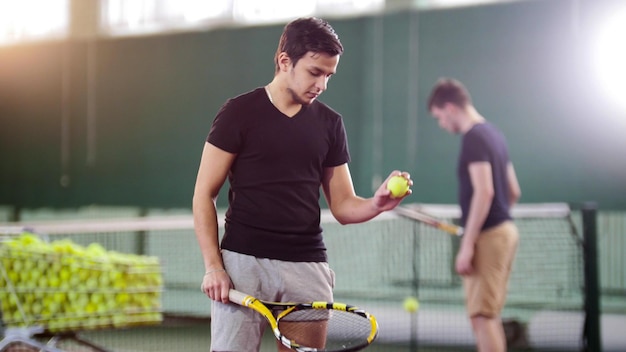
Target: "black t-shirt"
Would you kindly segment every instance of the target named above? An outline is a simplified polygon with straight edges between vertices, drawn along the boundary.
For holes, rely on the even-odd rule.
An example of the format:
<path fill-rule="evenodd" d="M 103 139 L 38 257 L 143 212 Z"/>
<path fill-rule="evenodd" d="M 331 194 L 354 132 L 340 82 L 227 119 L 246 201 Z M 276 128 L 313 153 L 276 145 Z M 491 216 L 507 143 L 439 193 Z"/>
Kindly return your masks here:
<path fill-rule="evenodd" d="M 494 196 L 489 212 L 482 228 L 483 230 L 497 225 L 511 218 L 509 210 L 509 188 L 507 174 L 507 168 L 510 160 L 506 140 L 502 132 L 491 123 L 481 123 L 475 125 L 463 135 L 457 171 L 459 180 L 459 201 L 462 212 L 461 224 L 465 227 L 473 191 L 468 166 L 473 162 L 489 162 L 492 169 Z"/>
<path fill-rule="evenodd" d="M 342 165 L 350 160 L 345 130 L 341 116 L 323 103 L 315 101 L 310 105 L 304 105 L 298 113 L 291 118 L 278 111 L 269 100 L 263 88 L 257 89 L 228 100 L 216 115 L 207 141 L 220 149 L 237 155 L 228 175 L 230 185 L 229 200 L 224 237 L 221 244 L 221 248 L 258 257 L 301 262 L 322 262 L 327 260 L 320 224 L 320 189 L 324 168 Z"/>

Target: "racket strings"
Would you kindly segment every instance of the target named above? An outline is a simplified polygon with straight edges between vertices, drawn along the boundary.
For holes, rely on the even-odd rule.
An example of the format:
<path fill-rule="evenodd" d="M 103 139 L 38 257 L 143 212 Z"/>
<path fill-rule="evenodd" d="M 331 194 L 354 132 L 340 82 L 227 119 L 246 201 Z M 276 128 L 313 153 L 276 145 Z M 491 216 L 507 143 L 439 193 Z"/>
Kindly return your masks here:
<path fill-rule="evenodd" d="M 365 346 L 369 343 L 368 339 L 371 335 L 373 330 L 372 322 L 366 316 L 347 311 L 337 310 L 315 309 L 306 309 L 293 311 L 281 318 L 278 322 L 280 332 L 288 339 L 294 341 L 300 345 L 317 348 L 321 351 L 334 351 L 347 350 L 361 346 Z"/>

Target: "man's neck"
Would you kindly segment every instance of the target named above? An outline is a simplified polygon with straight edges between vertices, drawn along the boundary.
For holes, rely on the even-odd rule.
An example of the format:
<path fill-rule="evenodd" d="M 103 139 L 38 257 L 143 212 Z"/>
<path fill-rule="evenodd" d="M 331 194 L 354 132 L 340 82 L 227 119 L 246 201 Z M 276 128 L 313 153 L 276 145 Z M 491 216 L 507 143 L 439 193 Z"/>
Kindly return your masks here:
<path fill-rule="evenodd" d="M 288 117 L 292 117 L 303 108 L 301 104 L 293 100 L 289 93 L 288 94 L 287 88 L 283 88 L 280 81 L 274 78 L 274 80 L 267 85 L 265 87 L 268 97 L 273 105 L 280 111 Z"/>
<path fill-rule="evenodd" d="M 486 119 L 481 115 L 478 112 L 474 107 L 470 105 L 470 106 L 466 107 L 464 113 L 465 117 L 461 126 L 461 133 L 464 134 L 470 130 L 473 126 L 486 122 Z"/>

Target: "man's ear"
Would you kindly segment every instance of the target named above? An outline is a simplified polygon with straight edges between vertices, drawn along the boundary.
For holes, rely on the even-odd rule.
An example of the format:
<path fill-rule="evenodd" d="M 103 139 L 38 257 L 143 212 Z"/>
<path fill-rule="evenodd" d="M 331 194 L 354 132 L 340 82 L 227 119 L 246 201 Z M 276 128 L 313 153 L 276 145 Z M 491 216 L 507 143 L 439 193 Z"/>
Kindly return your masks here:
<path fill-rule="evenodd" d="M 279 70 L 284 72 L 288 71 L 288 70 L 292 63 L 290 57 L 285 52 L 281 52 L 278 56 L 278 60 Z"/>

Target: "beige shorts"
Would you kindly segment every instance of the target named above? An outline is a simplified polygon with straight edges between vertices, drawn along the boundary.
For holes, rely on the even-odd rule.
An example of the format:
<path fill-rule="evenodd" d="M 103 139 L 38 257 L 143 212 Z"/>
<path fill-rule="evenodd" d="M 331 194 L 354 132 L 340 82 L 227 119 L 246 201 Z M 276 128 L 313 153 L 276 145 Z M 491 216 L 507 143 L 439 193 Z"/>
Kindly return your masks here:
<path fill-rule="evenodd" d="M 499 316 L 504 306 L 508 287 L 508 282 L 519 240 L 518 229 L 512 221 L 507 221 L 480 233 L 476 245 L 473 263 L 474 271 L 471 275 L 462 277 L 466 298 L 466 304 L 467 312 L 470 317 L 478 316 L 495 317 Z"/>

